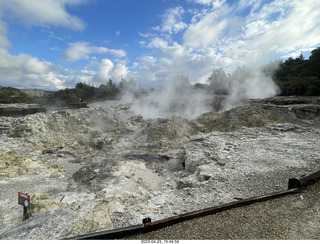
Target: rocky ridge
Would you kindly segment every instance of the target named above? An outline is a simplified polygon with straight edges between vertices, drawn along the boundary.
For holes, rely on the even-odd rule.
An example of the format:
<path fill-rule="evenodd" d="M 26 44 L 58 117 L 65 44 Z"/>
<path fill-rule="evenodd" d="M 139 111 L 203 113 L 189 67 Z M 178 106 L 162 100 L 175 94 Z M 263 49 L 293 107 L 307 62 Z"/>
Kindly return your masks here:
<path fill-rule="evenodd" d="M 320 101 L 318 97 L 301 98 L 297 97 L 276 97 L 267 99 L 245 101 L 243 105 L 223 112 L 211 111 L 191 120 L 176 116 L 167 118 L 145 119 L 139 115 L 132 114 L 129 104 L 122 104 L 115 101 L 92 104 L 88 107 L 75 110 L 70 109 L 33 114 L 22 117 L 0 117 L 0 196 L 0 239 L 59 239 L 87 233 L 139 224 L 147 215 L 153 220 L 160 219 L 240 199 L 286 189 L 288 178 L 295 178 L 319 170 Z M 26 192 L 31 195 L 32 208 L 27 221 L 22 222 L 22 207 L 17 204 L 17 191 Z"/>

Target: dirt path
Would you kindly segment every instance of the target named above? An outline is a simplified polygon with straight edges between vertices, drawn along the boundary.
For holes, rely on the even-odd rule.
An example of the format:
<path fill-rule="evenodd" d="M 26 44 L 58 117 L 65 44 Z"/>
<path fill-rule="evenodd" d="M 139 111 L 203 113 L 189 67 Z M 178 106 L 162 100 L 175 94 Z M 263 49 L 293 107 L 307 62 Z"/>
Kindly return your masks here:
<path fill-rule="evenodd" d="M 125 239 L 147 239 L 170 240 L 241 240 L 245 239 L 253 240 L 318 240 L 320 237 L 320 181 L 302 192 L 297 194 L 284 197 L 239 208 L 229 210 L 212 215 L 184 222 L 149 233 L 131 236 Z"/>

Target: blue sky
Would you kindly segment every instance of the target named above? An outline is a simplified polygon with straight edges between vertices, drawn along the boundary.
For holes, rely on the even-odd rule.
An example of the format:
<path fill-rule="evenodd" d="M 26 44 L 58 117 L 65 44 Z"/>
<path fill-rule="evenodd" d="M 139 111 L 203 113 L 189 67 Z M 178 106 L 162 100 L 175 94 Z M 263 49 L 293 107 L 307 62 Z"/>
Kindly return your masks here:
<path fill-rule="evenodd" d="M 262 65 L 276 59 L 298 56 L 302 51 L 307 58 L 310 51 L 320 45 L 320 2 L 316 0 L 241 0 L 237 1 L 219 0 L 40 0 L 0 0 L 0 85 L 35 89 L 55 90 L 73 86 L 78 82 L 84 82 L 98 86 L 111 79 L 117 82 L 123 79 L 134 79 L 136 83 L 144 87 L 156 87 L 171 80 L 178 75 L 188 76 L 191 83 L 205 83 L 213 69 L 221 67 L 228 72 L 232 72 L 236 67 L 244 65 L 251 67 Z"/>

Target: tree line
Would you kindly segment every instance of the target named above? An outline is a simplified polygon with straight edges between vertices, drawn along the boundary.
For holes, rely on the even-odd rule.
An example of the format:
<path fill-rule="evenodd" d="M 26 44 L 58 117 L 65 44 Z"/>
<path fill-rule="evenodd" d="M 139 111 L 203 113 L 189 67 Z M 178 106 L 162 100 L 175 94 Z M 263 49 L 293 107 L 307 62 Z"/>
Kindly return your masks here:
<path fill-rule="evenodd" d="M 231 74 L 226 73 L 222 68 L 214 69 L 208 79 L 209 88 L 214 94 L 229 95 L 231 91 L 234 91 L 236 87 L 238 93 L 240 92 L 247 80 L 257 75 L 257 71 L 261 72 L 260 78 L 262 79 L 268 77 L 272 78 L 272 79 L 278 87 L 278 95 L 285 96 L 295 95 L 300 96 L 320 96 L 320 47 L 316 48 L 317 49 L 312 50 L 309 59 L 305 59 L 302 54 L 298 57 L 294 59 L 290 57 L 284 61 L 278 60 L 274 61 L 255 70 L 246 68 L 245 66 L 239 67 Z"/>
<path fill-rule="evenodd" d="M 70 103 L 81 102 L 90 102 L 104 100 L 111 100 L 118 99 L 127 91 L 131 93 L 132 95 L 137 97 L 144 94 L 145 90 L 137 86 L 132 79 L 128 81 L 124 79 L 121 80 L 120 83 L 115 83 L 111 79 L 105 84 L 101 84 L 99 87 L 95 87 L 92 85 L 80 82 L 76 84 L 74 88 L 68 88 L 59 90 L 55 92 L 49 92 L 33 90 L 21 90 L 16 88 L 10 87 L 0 87 L 0 103 L 36 103 L 44 105 L 60 106 L 64 106 Z"/>
<path fill-rule="evenodd" d="M 143 95 L 146 91 L 136 85 L 133 79 L 127 80 L 123 79 L 118 83 L 113 82 L 111 78 L 106 84 L 102 84 L 98 87 L 95 87 L 92 85 L 80 82 L 75 85 L 75 88 L 67 88 L 56 92 L 49 98 L 49 103 L 64 103 L 85 102 L 89 102 L 107 100 L 112 100 L 119 99 L 126 92 L 130 92 L 130 94 L 137 97 Z"/>
<path fill-rule="evenodd" d="M 96 100 L 106 99 L 113 100 L 111 99 L 116 99 L 119 93 L 119 89 L 114 82 L 110 79 L 107 84 L 101 84 L 99 87 L 95 87 L 91 85 L 84 83 L 77 83 L 74 88 L 67 88 L 63 90 L 60 90 L 54 93 L 52 100 L 59 100 L 64 101 L 68 103 L 81 101 L 85 101 L 90 102 Z"/>
<path fill-rule="evenodd" d="M 0 103 L 16 103 L 25 102 L 27 99 L 27 94 L 22 91 L 19 89 L 11 87 L 1 87 L 0 85 Z"/>
<path fill-rule="evenodd" d="M 136 97 L 145 95 L 148 91 L 137 86 L 131 78 L 129 81 L 123 79 L 117 84 L 110 79 L 106 84 L 102 84 L 98 87 L 81 82 L 76 84 L 74 88 L 68 88 L 54 92 L 47 92 L 44 96 L 38 97 L 31 97 L 22 90 L 10 87 L 0 87 L 0 103 L 14 103 L 25 102 L 29 103 L 33 102 L 49 104 L 64 104 L 81 101 L 91 102 L 93 101 L 119 99 L 125 92 L 129 92 Z M 259 69 L 266 77 L 271 77 L 279 88 L 278 95 L 285 96 L 293 95 L 306 96 L 320 96 L 320 47 L 312 50 L 309 59 L 305 59 L 302 54 L 295 59 L 290 57 L 284 61 L 277 60 L 264 66 Z M 215 94 L 228 95 L 233 91 L 239 93 L 244 92 L 244 88 L 247 79 L 256 75 L 252 70 L 243 66 L 238 68 L 231 74 L 226 73 L 222 68 L 214 69 L 207 80 L 207 84 L 201 84 L 199 83 L 189 86 L 195 89 L 203 89 Z"/>
<path fill-rule="evenodd" d="M 320 47 L 312 50 L 309 59 L 306 60 L 302 54 L 296 59 L 289 58 L 285 61 L 281 63 L 279 69 L 277 69 L 273 76 L 273 78 L 281 90 L 280 95 L 297 95 L 316 96 L 320 96 Z"/>

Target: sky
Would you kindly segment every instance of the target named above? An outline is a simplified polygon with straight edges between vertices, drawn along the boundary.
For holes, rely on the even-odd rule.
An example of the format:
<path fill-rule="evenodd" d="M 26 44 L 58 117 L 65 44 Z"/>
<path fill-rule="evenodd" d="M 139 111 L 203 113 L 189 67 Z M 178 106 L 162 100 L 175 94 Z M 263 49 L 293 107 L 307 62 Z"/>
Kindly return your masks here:
<path fill-rule="evenodd" d="M 241 0 L 237 1 L 231 0 L 40 0 L 0 0 L 0 86 L 8 86 L 25 89 L 55 90 L 74 87 L 76 83 L 83 82 L 97 87 L 108 82 L 110 78 L 115 82 L 133 79 L 140 87 L 158 87 L 169 82 L 177 76 L 187 76 L 191 83 L 205 83 L 213 70 L 221 67 L 227 72 L 232 73 L 238 66 L 257 67 L 275 60 L 299 56 L 302 52 L 307 59 L 311 51 L 320 45 L 320 0 Z"/>

